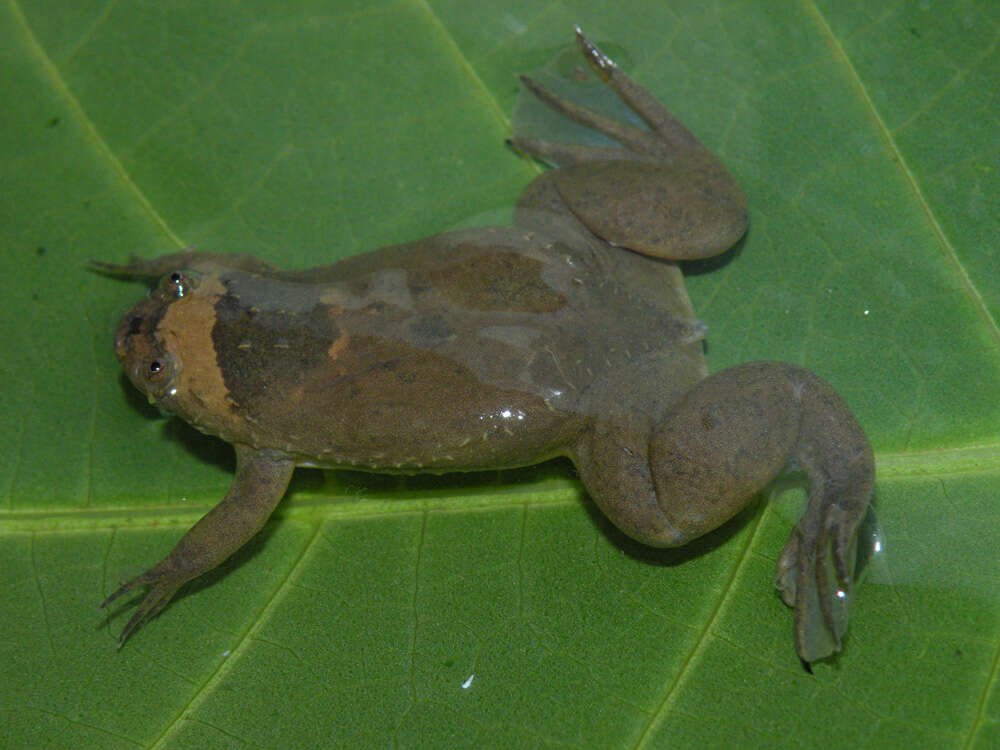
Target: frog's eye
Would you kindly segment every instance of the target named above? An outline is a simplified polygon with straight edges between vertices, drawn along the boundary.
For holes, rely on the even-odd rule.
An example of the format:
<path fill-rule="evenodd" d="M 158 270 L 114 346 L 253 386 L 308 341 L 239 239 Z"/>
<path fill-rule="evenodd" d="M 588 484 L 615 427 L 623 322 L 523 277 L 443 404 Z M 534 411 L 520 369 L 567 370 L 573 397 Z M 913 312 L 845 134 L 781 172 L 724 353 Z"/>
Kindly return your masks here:
<path fill-rule="evenodd" d="M 163 277 L 160 283 L 160 287 L 162 291 L 172 296 L 181 297 L 190 292 L 193 287 L 192 279 L 186 272 L 175 270 Z"/>
<path fill-rule="evenodd" d="M 161 397 L 171 384 L 176 374 L 175 360 L 169 352 L 163 351 L 155 351 L 150 353 L 150 357 L 137 364 L 134 373 L 134 380 L 147 395 L 152 394 Z"/>

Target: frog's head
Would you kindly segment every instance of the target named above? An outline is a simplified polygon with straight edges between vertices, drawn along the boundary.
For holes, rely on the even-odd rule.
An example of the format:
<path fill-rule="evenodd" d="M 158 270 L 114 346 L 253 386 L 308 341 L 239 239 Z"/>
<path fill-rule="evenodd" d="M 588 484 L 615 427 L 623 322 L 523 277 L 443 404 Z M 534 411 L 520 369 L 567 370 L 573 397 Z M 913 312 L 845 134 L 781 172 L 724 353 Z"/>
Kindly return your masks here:
<path fill-rule="evenodd" d="M 150 403 L 171 412 L 170 403 L 177 390 L 176 383 L 179 365 L 176 355 L 158 333 L 159 326 L 171 304 L 188 293 L 192 285 L 187 276 L 182 271 L 175 271 L 166 275 L 148 297 L 131 308 L 123 317 L 115 333 L 114 346 L 115 352 L 128 378 L 148 399 Z"/>
<path fill-rule="evenodd" d="M 214 364 L 211 340 L 217 282 L 196 272 L 178 270 L 167 273 L 148 297 L 131 308 L 123 317 L 116 330 L 114 344 L 115 352 L 128 378 L 147 398 L 151 404 L 196 424 L 200 423 L 207 400 L 215 390 L 211 371 Z"/>

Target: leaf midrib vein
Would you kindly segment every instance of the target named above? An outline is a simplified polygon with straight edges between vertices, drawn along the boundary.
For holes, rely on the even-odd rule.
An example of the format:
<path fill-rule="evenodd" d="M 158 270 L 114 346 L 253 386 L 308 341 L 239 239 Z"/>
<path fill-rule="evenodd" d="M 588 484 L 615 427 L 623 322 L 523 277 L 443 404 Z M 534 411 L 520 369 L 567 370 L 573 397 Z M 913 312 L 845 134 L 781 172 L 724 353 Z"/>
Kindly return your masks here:
<path fill-rule="evenodd" d="M 335 492 L 314 491 L 299 493 L 293 502 L 280 505 L 276 518 L 309 521 L 333 518 L 379 518 L 427 511 L 462 513 L 536 505 L 548 507 L 578 503 L 583 492 L 576 484 L 501 493 L 483 493 L 472 487 L 459 493 L 454 490 L 384 493 L 361 499 Z M 217 498 L 168 506 L 132 506 L 117 508 L 86 507 L 7 511 L 0 511 L 0 534 L 75 530 L 102 530 L 122 528 L 148 527 L 154 521 L 160 527 L 191 524 L 203 515 L 222 495 L 221 490 Z M 876 475 L 880 482 L 891 480 L 926 480 L 952 476 L 1000 472 L 1000 442 L 952 448 L 877 454 Z"/>
<path fill-rule="evenodd" d="M 50 82 L 53 88 L 66 102 L 69 110 L 78 121 L 95 149 L 108 164 L 112 172 L 127 191 L 149 217 L 153 224 L 178 248 L 186 247 L 186 243 L 174 233 L 165 220 L 155 209 L 112 150 L 69 87 L 58 68 L 41 44 L 21 8 L 17 0 L 9 0 L 9 5 L 28 42 L 28 47 L 33 51 L 41 69 Z"/>

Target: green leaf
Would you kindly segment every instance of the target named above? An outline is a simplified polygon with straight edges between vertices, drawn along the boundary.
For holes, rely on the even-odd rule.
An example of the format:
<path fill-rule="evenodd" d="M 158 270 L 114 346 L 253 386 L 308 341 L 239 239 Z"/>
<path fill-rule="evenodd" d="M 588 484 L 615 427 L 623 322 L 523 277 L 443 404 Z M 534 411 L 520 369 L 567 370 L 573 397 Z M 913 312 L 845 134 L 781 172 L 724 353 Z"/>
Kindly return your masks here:
<path fill-rule="evenodd" d="M 0 329 L 0 744 L 7 748 L 81 747 L 995 747 L 1000 740 L 1000 556 L 997 552 L 1000 466 L 1000 5 L 988 2 L 635 3 L 415 2 L 8 2 L 0 5 L 0 231 L 4 324 Z M 772 589 L 773 564 L 804 501 L 801 489 L 780 483 L 728 525 L 685 549 L 657 554 L 629 542 L 599 518 L 565 462 L 500 474 L 407 479 L 302 471 L 272 524 L 228 564 L 197 582 L 118 652 L 114 642 L 135 600 L 103 613 L 96 606 L 117 582 L 151 564 L 226 491 L 233 467 L 228 447 L 151 413 L 121 378 L 109 341 L 116 320 L 144 291 L 82 270 L 85 258 L 116 262 L 196 244 L 205 250 L 249 252 L 295 268 L 503 215 L 538 168 L 503 146 L 517 90 L 516 73 L 537 68 L 570 43 L 575 22 L 606 47 L 730 164 L 751 200 L 751 231 L 735 259 L 691 276 L 690 293 L 710 328 L 709 359 L 713 370 L 750 359 L 785 359 L 807 365 L 838 387 L 870 434 L 878 455 L 877 516 L 885 549 L 870 561 L 843 654 L 806 675 L 792 648 L 791 617 Z"/>

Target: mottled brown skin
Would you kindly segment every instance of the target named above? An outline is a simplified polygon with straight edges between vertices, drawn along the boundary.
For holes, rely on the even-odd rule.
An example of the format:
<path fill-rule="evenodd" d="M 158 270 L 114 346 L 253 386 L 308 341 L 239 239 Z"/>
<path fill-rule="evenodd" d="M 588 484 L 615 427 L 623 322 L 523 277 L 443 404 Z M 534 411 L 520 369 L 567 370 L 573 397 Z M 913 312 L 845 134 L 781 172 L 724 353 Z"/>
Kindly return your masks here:
<path fill-rule="evenodd" d="M 779 559 L 776 583 L 786 603 L 795 608 L 795 646 L 806 663 L 838 651 L 846 626 L 854 566 L 854 542 L 873 484 L 873 453 L 861 428 L 832 387 L 799 366 L 774 362 L 752 362 L 708 376 L 701 347 L 705 329 L 692 310 L 675 260 L 707 257 L 727 250 L 747 229 L 746 199 L 721 162 L 654 99 L 580 35 L 580 49 L 595 71 L 648 125 L 648 129 L 618 123 L 573 105 L 525 79 L 527 88 L 561 114 L 613 137 L 623 148 L 578 146 L 515 138 L 518 149 L 562 164 L 531 182 L 517 203 L 514 225 L 452 232 L 303 271 L 284 271 L 254 257 L 189 252 L 98 269 L 125 277 L 164 278 L 151 295 L 124 315 L 114 345 L 128 376 L 151 402 L 235 446 L 238 471 L 227 496 L 189 531 L 163 561 L 115 591 L 104 604 L 139 585 L 151 588 L 119 640 L 162 609 L 183 584 L 217 566 L 258 532 L 282 497 L 295 465 L 405 472 L 441 472 L 532 464 L 561 454 L 572 458 L 591 497 L 616 526 L 640 542 L 661 548 L 682 545 L 729 520 L 789 463 L 804 468 L 810 487 L 808 506 Z"/>

